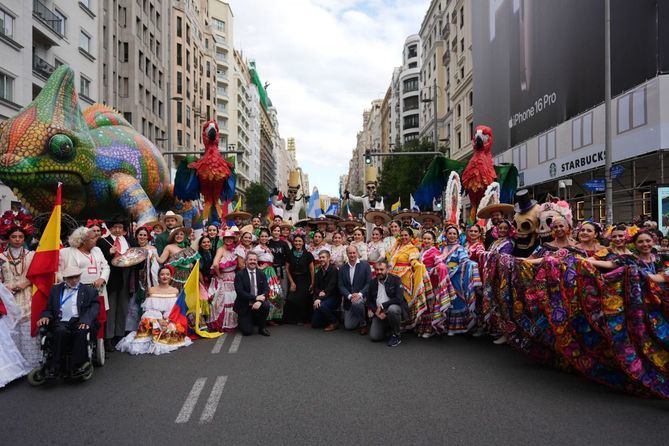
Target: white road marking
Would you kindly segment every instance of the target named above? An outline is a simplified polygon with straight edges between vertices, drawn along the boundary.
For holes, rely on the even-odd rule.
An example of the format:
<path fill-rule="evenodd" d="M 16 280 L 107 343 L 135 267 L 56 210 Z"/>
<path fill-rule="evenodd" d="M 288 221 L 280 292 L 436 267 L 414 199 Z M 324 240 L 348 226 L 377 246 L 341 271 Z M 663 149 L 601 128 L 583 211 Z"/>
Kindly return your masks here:
<path fill-rule="evenodd" d="M 242 339 L 242 335 L 240 334 L 236 334 L 231 345 L 229 350 L 228 353 L 236 353 L 238 350 Z"/>
<path fill-rule="evenodd" d="M 221 350 L 226 338 L 226 334 L 222 334 L 217 340 L 211 352 L 212 354 L 216 354 L 220 353 Z"/>
<path fill-rule="evenodd" d="M 214 384 L 211 392 L 201 415 L 200 419 L 200 423 L 207 423 L 212 421 L 218 405 L 228 377 L 226 376 L 218 376 Z"/>
<path fill-rule="evenodd" d="M 182 407 L 174 423 L 184 423 L 188 422 L 206 382 L 208 378 L 198 378 L 195 382 Z"/>

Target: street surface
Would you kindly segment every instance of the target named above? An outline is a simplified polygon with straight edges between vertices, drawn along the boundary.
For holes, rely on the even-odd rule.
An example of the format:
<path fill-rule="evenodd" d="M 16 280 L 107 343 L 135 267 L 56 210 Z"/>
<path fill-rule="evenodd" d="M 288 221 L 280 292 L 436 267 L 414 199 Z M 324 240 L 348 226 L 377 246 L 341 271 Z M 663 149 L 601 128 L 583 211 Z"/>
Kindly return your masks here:
<path fill-rule="evenodd" d="M 531 445 L 669 445 L 669 402 L 646 400 L 617 393 L 582 378 L 537 365 L 509 347 L 492 345 L 488 340 L 460 336 L 422 340 L 406 334 L 401 345 L 393 349 L 373 343 L 354 332 L 325 333 L 304 327 L 273 327 L 271 338 L 227 334 L 223 340 L 203 340 L 168 355 L 135 357 L 114 352 L 88 383 L 30 387 L 25 378 L 0 390 L 1 443 L 5 445 L 62 444 L 112 444 L 116 445 L 159 444 L 366 444 Z"/>

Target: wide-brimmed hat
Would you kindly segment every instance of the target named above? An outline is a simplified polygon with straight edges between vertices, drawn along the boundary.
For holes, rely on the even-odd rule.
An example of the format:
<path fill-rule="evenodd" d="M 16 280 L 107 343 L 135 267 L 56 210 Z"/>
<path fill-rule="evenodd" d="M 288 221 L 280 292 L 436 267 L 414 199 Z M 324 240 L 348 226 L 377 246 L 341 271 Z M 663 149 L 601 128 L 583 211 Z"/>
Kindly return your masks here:
<path fill-rule="evenodd" d="M 160 222 L 164 224 L 165 224 L 165 219 L 171 217 L 176 218 L 177 222 L 177 226 L 183 226 L 183 217 L 180 215 L 170 210 L 171 211 L 167 211 L 160 219 Z"/>
<path fill-rule="evenodd" d="M 477 218 L 482 219 L 489 219 L 494 212 L 501 212 L 505 218 L 511 217 L 514 212 L 514 206 L 510 204 L 502 203 L 497 203 L 486 206 L 477 212 Z"/>
<path fill-rule="evenodd" d="M 280 222 L 282 223 L 275 223 L 271 225 L 270 226 L 270 231 L 271 231 L 276 227 L 278 227 L 282 229 L 287 228 L 292 229 L 293 225 L 291 223 L 284 221 Z"/>
<path fill-rule="evenodd" d="M 82 273 L 81 269 L 76 266 L 72 265 L 68 265 L 62 272 L 61 275 L 64 279 L 65 278 L 80 276 Z"/>
<path fill-rule="evenodd" d="M 407 209 L 405 209 L 397 213 L 394 217 L 393 215 L 393 220 L 400 220 L 403 218 L 411 218 L 416 219 L 420 214 L 419 212 L 411 211 Z"/>
<path fill-rule="evenodd" d="M 232 229 L 228 228 L 230 229 L 226 229 L 221 236 L 221 238 L 235 238 L 236 236 L 236 234 Z"/>
<path fill-rule="evenodd" d="M 345 219 L 347 220 L 342 220 L 338 222 L 339 227 L 346 228 L 356 228 L 362 226 L 363 223 L 361 221 L 354 219 Z"/>
<path fill-rule="evenodd" d="M 250 219 L 252 216 L 252 214 L 248 212 L 244 211 L 233 211 L 235 212 L 228 213 L 225 218 L 228 220 L 233 220 L 237 218 L 244 220 Z"/>
<path fill-rule="evenodd" d="M 423 224 L 426 220 L 430 219 L 434 220 L 437 225 L 441 220 L 441 216 L 439 213 L 433 212 L 422 212 L 415 218 L 419 223 Z"/>
<path fill-rule="evenodd" d="M 171 230 L 167 240 L 168 244 L 170 244 L 174 242 L 177 233 L 181 231 L 185 232 L 184 233 L 185 240 L 189 240 L 188 239 L 193 229 L 180 226 Z"/>
<path fill-rule="evenodd" d="M 253 235 L 254 235 L 255 229 L 252 224 L 250 224 L 243 226 L 240 230 L 240 234 L 247 232 Z"/>
<path fill-rule="evenodd" d="M 312 220 L 314 220 L 310 218 L 307 218 L 299 220 L 293 225 L 296 227 L 303 227 L 309 224 L 312 224 Z"/>
<path fill-rule="evenodd" d="M 165 225 L 162 221 L 158 220 L 154 220 L 156 221 L 151 221 L 142 226 L 149 228 L 150 228 L 151 232 L 156 226 L 160 226 L 164 232 L 165 231 L 168 230 L 167 229 Z"/>
<path fill-rule="evenodd" d="M 522 214 L 527 212 L 535 206 L 538 202 L 530 197 L 529 191 L 527 189 L 523 189 L 516 192 L 515 197 L 515 201 L 514 212 Z"/>
<path fill-rule="evenodd" d="M 371 209 L 364 213 L 364 218 L 367 222 L 371 223 L 375 223 L 374 218 L 381 217 L 385 223 L 389 222 L 392 218 L 390 214 L 384 210 L 375 209 Z"/>
<path fill-rule="evenodd" d="M 327 218 L 325 214 L 321 214 L 319 217 L 310 219 L 308 223 L 312 225 L 324 224 L 328 224 L 329 223 L 329 219 Z"/>

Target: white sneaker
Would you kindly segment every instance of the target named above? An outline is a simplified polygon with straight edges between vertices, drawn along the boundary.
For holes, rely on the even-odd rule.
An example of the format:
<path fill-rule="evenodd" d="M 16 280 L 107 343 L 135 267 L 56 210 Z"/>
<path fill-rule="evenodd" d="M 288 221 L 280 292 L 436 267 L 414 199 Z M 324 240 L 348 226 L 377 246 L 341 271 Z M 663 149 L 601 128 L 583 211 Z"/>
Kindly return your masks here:
<path fill-rule="evenodd" d="M 447 335 L 448 336 L 450 337 L 455 336 L 455 332 L 451 331 L 449 331 Z"/>
<path fill-rule="evenodd" d="M 506 335 L 504 335 L 500 337 L 493 341 L 493 344 L 500 345 L 504 344 L 507 342 L 507 338 Z"/>
<path fill-rule="evenodd" d="M 433 334 L 431 333 L 424 333 L 420 335 L 422 338 L 426 339 L 432 337 Z"/>

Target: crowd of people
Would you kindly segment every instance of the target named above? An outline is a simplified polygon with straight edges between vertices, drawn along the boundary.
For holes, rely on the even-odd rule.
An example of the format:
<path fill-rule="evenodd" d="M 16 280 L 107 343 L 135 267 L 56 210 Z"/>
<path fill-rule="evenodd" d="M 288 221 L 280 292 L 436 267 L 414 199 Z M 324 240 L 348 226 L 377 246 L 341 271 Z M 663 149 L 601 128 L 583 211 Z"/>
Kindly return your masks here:
<path fill-rule="evenodd" d="M 664 282 L 665 256 L 669 251 L 669 241 L 654 226 L 618 225 L 605 229 L 590 220 L 573 227 L 570 215 L 556 214 L 549 223 L 551 234 L 529 252 L 516 243 L 518 230 L 513 205 L 493 205 L 478 223 L 467 226 L 440 219 L 439 213 L 403 211 L 393 215 L 381 210 L 371 210 L 364 215 L 372 230 L 359 220 L 328 216 L 292 223 L 275 216 L 270 222 L 240 210 L 228 215 L 228 224 L 210 224 L 197 232 L 185 226 L 182 217 L 169 210 L 158 222 L 138 227 L 121 220 L 89 220 L 70 234 L 60 252 L 59 281 L 64 281 L 38 323 L 61 322 L 75 332 L 99 325 L 108 354 L 116 350 L 137 354 L 161 354 L 189 344 L 195 318 L 189 318 L 189 327 L 184 327 L 170 316 L 178 297 L 194 267 L 199 264 L 200 310 L 201 329 L 210 332 L 240 331 L 244 336 L 257 333 L 270 337 L 269 326 L 292 323 L 330 332 L 343 327 L 395 347 L 408 332 L 425 339 L 437 335 L 490 335 L 497 345 L 507 342 L 494 307 L 482 302 L 481 262 L 487 253 L 509 254 L 530 264 L 540 264 L 545 257 L 579 256 L 603 271 L 634 263 L 657 282 Z M 34 253 L 29 248 L 35 231 L 29 217 L 13 215 L 12 224 L 1 225 L 0 235 L 5 243 L 0 254 L 1 282 L 9 293 L 0 292 L 0 322 L 13 315 L 15 323 L 11 326 L 0 324 L 0 367 L 19 362 L 26 371 L 39 364 L 41 356 L 37 337 L 31 336 L 32 286 L 26 275 Z M 80 314 L 76 303 L 65 309 L 65 305 L 82 284 L 100 298 L 100 315 Z"/>

